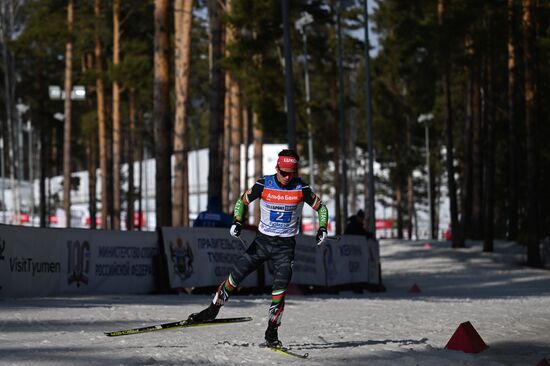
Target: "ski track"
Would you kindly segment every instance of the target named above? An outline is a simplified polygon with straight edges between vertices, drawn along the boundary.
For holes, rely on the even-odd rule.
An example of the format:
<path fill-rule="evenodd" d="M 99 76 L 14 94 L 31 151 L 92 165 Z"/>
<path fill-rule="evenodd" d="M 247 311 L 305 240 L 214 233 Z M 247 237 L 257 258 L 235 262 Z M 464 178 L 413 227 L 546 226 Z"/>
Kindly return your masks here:
<path fill-rule="evenodd" d="M 278 334 L 285 345 L 300 353 L 309 353 L 309 358 L 305 360 L 279 354 L 258 346 L 263 340 L 270 300 L 269 296 L 234 296 L 220 313 L 220 317 L 253 316 L 252 322 L 166 331 L 112 338 L 104 336 L 102 332 L 150 325 L 183 319 L 206 306 L 210 300 L 209 296 L 190 295 L 98 296 L 0 299 L 0 365 L 345 365 L 523 365 L 535 365 L 543 358 L 550 358 L 550 271 L 526 268 L 516 264 L 525 259 L 518 246 L 507 242 L 495 242 L 495 253 L 481 253 L 481 243 L 469 242 L 467 249 L 451 250 L 449 242 L 431 242 L 432 249 L 423 248 L 424 241 L 381 241 L 381 252 L 385 293 L 295 296 L 288 295 L 283 323 Z M 469 320 L 490 348 L 480 354 L 468 354 L 443 348 L 459 324 Z M 416 282 L 423 292 L 415 294 L 407 291 Z"/>

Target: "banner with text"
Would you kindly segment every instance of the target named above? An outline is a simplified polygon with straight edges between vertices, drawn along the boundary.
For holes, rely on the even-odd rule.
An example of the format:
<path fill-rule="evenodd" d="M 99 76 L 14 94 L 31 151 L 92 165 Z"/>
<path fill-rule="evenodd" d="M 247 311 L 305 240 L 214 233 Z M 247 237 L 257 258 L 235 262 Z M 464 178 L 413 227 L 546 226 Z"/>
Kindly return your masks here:
<path fill-rule="evenodd" d="M 245 252 L 245 247 L 251 244 L 257 234 L 249 231 L 243 231 L 242 238 L 244 242 L 230 236 L 227 228 L 179 228 L 163 227 L 162 231 L 171 288 L 215 286 L 222 282 L 230 272 L 235 262 Z M 332 286 L 353 283 L 362 283 L 379 284 L 378 268 L 379 260 L 378 241 L 368 240 L 362 236 L 346 235 L 337 240 L 330 240 L 318 247 L 313 236 L 297 235 L 293 270 L 292 283 L 303 285 Z M 250 287 L 258 285 L 256 272 L 252 272 L 240 286 Z M 271 262 L 267 260 L 265 275 L 266 284 L 270 284 L 273 279 L 274 268 Z"/>
<path fill-rule="evenodd" d="M 153 258 L 157 253 L 157 233 L 75 229 L 50 229 L 0 225 L 0 296 L 38 296 L 62 294 L 123 293 L 148 293 L 154 290 Z"/>

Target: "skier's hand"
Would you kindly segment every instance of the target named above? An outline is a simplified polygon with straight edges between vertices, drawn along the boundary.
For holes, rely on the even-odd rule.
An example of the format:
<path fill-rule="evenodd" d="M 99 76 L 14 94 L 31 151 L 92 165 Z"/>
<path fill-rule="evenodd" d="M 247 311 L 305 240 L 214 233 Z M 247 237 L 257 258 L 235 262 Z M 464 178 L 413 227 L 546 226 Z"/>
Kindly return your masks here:
<path fill-rule="evenodd" d="M 239 222 L 235 220 L 230 228 L 230 235 L 236 238 L 237 238 L 240 236 L 242 228 L 242 223 Z"/>
<path fill-rule="evenodd" d="M 324 227 L 320 227 L 317 232 L 316 239 L 317 244 L 318 246 L 320 245 L 326 240 L 327 236 L 327 229 Z"/>

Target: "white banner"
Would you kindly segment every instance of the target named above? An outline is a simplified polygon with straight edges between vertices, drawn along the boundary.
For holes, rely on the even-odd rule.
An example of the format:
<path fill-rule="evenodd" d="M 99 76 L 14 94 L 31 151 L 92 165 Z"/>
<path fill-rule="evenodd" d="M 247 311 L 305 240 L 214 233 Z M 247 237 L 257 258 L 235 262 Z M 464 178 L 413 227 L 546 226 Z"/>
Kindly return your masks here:
<path fill-rule="evenodd" d="M 174 228 L 164 227 L 162 231 L 171 288 L 216 286 L 225 279 L 236 261 L 246 251 L 242 242 L 229 236 L 229 230 L 225 228 Z M 299 235 L 296 238 L 296 246 L 293 270 L 292 283 L 302 285 L 333 286 L 354 283 L 362 283 L 379 284 L 378 267 L 379 259 L 378 242 L 373 240 L 368 241 L 364 236 L 345 235 L 338 240 L 330 240 L 318 247 L 315 242 L 315 238 L 311 236 Z M 257 286 L 257 275 L 254 271 L 240 285 L 246 287 Z M 271 263 L 267 261 L 265 274 L 266 286 L 273 281 L 273 269 Z M 244 230 L 242 237 L 247 245 L 251 244 L 257 234 Z"/>
<path fill-rule="evenodd" d="M 153 232 L 131 232 L 77 229 L 47 229 L 0 225 L 0 296 L 39 296 L 61 294 L 124 293 L 148 293 L 154 290 L 153 258 L 157 253 L 157 234 Z"/>
<path fill-rule="evenodd" d="M 369 244 L 364 236 L 347 235 L 341 237 L 340 241 L 328 241 L 324 247 L 323 262 L 325 273 L 326 286 L 333 286 L 354 283 L 369 283 L 369 270 L 368 251 Z"/>
<path fill-rule="evenodd" d="M 245 250 L 244 244 L 239 240 L 231 237 L 227 228 L 184 228 L 162 227 L 162 233 L 171 288 L 216 286 L 226 279 L 235 262 Z M 257 286 L 257 272 L 252 272 L 241 285 L 248 287 Z M 247 245 L 251 243 L 255 234 L 244 230 L 241 236 Z"/>

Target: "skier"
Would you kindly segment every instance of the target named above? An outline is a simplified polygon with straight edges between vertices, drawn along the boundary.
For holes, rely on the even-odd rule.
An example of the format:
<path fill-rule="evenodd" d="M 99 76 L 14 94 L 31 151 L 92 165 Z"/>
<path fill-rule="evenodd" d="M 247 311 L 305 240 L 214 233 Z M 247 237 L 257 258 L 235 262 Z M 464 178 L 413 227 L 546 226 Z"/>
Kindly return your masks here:
<path fill-rule="evenodd" d="M 244 208 L 256 199 L 260 198 L 261 217 L 256 238 L 242 256 L 238 259 L 226 280 L 221 283 L 209 307 L 198 313 L 191 314 L 187 320 L 191 322 L 201 322 L 214 319 L 233 291 L 244 278 L 267 260 L 271 259 L 274 264 L 274 278 L 272 286 L 272 302 L 269 309 L 268 326 L 265 335 L 266 346 L 278 348 L 283 346 L 278 337 L 278 329 L 280 325 L 285 303 L 285 293 L 291 278 L 295 247 L 295 237 L 298 233 L 303 204 L 305 202 L 318 212 L 319 226 L 316 237 L 317 245 L 321 245 L 327 237 L 327 231 L 328 211 L 326 207 L 308 185 L 297 176 L 299 156 L 295 151 L 286 149 L 279 152 L 276 169 L 277 173 L 260 179 L 237 200 L 234 210 L 234 220 L 229 232 L 232 236 L 238 238 L 242 229 Z"/>

